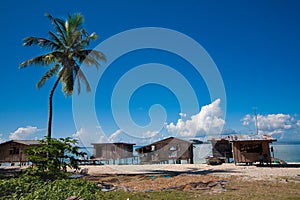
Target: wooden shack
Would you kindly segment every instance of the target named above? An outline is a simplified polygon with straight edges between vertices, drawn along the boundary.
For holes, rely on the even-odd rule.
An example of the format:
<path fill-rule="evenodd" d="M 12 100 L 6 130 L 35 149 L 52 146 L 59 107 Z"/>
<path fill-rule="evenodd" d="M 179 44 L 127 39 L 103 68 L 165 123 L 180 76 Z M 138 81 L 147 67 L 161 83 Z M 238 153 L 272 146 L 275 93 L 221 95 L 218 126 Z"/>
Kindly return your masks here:
<path fill-rule="evenodd" d="M 220 138 L 222 139 L 213 139 L 211 140 L 212 148 L 212 153 L 214 158 L 216 158 L 220 159 L 224 162 L 229 162 L 230 158 L 233 158 L 232 150 L 232 146 L 229 140 L 224 138 Z"/>
<path fill-rule="evenodd" d="M 28 163 L 28 158 L 26 157 L 25 150 L 29 148 L 31 146 L 35 146 L 40 145 L 39 141 L 37 140 L 11 140 L 0 144 L 0 164 L 3 163 L 11 163 L 12 165 L 16 163 L 20 163 L 21 165 L 27 163 Z"/>
<path fill-rule="evenodd" d="M 263 138 L 261 139 L 240 139 L 232 140 L 231 143 L 232 143 L 233 155 L 234 163 L 237 164 L 241 163 L 252 164 L 256 162 L 271 164 L 271 157 L 269 144 L 273 142 L 278 140 L 271 138 Z"/>
<path fill-rule="evenodd" d="M 124 164 L 127 164 L 129 158 L 134 158 L 133 151 L 133 146 L 136 144 L 124 143 L 120 143 L 95 143 L 91 144 L 94 146 L 94 152 L 93 157 L 95 157 L 95 159 L 106 161 L 109 165 L 110 160 L 111 161 L 115 164 L 117 160 L 117 163 L 121 164 L 122 159 L 124 159 Z"/>
<path fill-rule="evenodd" d="M 141 165 L 142 164 L 164 163 L 168 163 L 173 160 L 173 163 L 181 163 L 182 160 L 184 160 L 188 163 L 193 164 L 193 144 L 190 142 L 176 138 L 172 137 L 167 138 L 145 146 L 136 149 L 137 152 L 140 158 Z"/>

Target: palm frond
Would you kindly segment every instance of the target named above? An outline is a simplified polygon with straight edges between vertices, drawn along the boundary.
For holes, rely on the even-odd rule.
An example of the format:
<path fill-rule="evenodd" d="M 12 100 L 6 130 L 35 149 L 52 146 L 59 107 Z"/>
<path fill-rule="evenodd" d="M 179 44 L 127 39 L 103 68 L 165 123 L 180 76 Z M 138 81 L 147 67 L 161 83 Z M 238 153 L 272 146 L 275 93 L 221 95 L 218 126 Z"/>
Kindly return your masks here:
<path fill-rule="evenodd" d="M 63 85 L 62 90 L 65 95 L 68 96 L 72 95 L 73 91 L 74 83 L 74 79 L 73 72 L 71 67 L 64 67 L 65 70 L 64 70 L 61 81 L 62 81 Z"/>
<path fill-rule="evenodd" d="M 80 32 L 81 34 L 82 39 L 77 42 L 74 46 L 73 48 L 80 49 L 84 49 L 88 47 L 91 40 L 96 40 L 98 36 L 97 36 L 95 32 L 93 32 L 93 33 L 89 35 L 83 28 Z"/>
<path fill-rule="evenodd" d="M 28 46 L 37 45 L 43 48 L 47 48 L 49 49 L 56 50 L 60 48 L 60 46 L 53 41 L 43 38 L 35 37 L 28 37 L 23 39 L 23 46 Z"/>
<path fill-rule="evenodd" d="M 89 55 L 97 59 L 98 60 L 106 61 L 106 57 L 102 52 L 95 50 L 82 50 L 85 52 L 86 51 L 88 54 Z"/>
<path fill-rule="evenodd" d="M 72 15 L 68 15 L 68 20 L 70 31 L 74 32 L 76 31 L 80 31 L 78 30 L 82 29 L 82 27 L 84 22 L 84 18 L 80 13 L 76 13 Z"/>
<path fill-rule="evenodd" d="M 97 69 L 100 65 L 100 63 L 94 58 L 88 55 L 82 55 L 78 54 L 78 56 L 76 56 L 80 63 L 83 63 L 88 66 L 92 66 L 95 65 Z"/>
<path fill-rule="evenodd" d="M 89 56 L 95 58 L 97 60 L 107 61 L 106 60 L 106 56 L 101 52 L 96 50 L 92 50 L 84 49 L 85 50 L 80 50 L 80 52 L 77 52 L 79 53 L 75 55 L 80 55 L 80 58 L 83 59 L 86 57 L 84 56 Z M 80 62 L 83 62 L 83 60 L 80 60 Z"/>
<path fill-rule="evenodd" d="M 37 45 L 46 49 L 52 49 L 50 53 L 32 58 L 20 64 L 20 69 L 29 65 L 39 65 L 46 66 L 52 64 L 54 64 L 42 77 L 37 84 L 38 88 L 42 87 L 49 78 L 55 75 L 60 76 L 59 80 L 62 84 L 62 90 L 67 97 L 73 93 L 75 79 L 78 83 L 78 93 L 80 93 L 81 85 L 83 82 L 87 91 L 90 91 L 90 86 L 84 74 L 78 65 L 83 62 L 89 66 L 94 65 L 98 68 L 100 65 L 100 61 L 106 61 L 105 55 L 99 51 L 87 49 L 91 40 L 95 40 L 98 36 L 94 33 L 89 35 L 83 27 L 84 17 L 80 14 L 68 15 L 67 20 L 64 20 L 59 18 L 55 18 L 48 13 L 44 15 L 50 19 L 54 27 L 54 31 L 49 31 L 49 39 L 34 37 L 28 37 L 24 39 L 23 46 L 28 46 Z"/>
<path fill-rule="evenodd" d="M 56 44 L 60 46 L 60 49 L 64 49 L 65 48 L 65 44 L 64 46 L 63 41 L 62 41 L 52 32 L 50 31 L 48 32 L 50 37 L 56 42 Z"/>
<path fill-rule="evenodd" d="M 76 71 L 76 76 L 78 83 L 78 95 L 80 92 L 80 81 L 82 80 L 84 83 L 86 87 L 86 91 L 89 92 L 91 91 L 91 89 L 88 81 L 86 77 L 78 65 L 76 64 L 74 67 L 75 73 Z"/>
<path fill-rule="evenodd" d="M 65 42 L 66 42 L 65 37 L 66 39 L 66 33 L 65 24 L 63 20 L 58 18 L 54 18 L 53 16 L 48 13 L 46 13 L 45 16 L 49 18 L 55 26 L 54 27 L 60 37 L 60 39 L 64 41 Z"/>
<path fill-rule="evenodd" d="M 68 45 L 72 48 L 75 49 L 81 41 L 82 35 L 80 32 L 74 32 L 72 35 L 72 37 L 68 38 L 68 43 L 69 41 Z"/>
<path fill-rule="evenodd" d="M 46 66 L 50 64 L 56 60 L 59 56 L 60 52 L 53 52 L 43 55 L 35 57 L 21 63 L 19 67 L 22 68 L 26 67 L 30 65 L 37 65 Z"/>
<path fill-rule="evenodd" d="M 77 83 L 77 93 L 80 94 L 81 90 L 81 85 L 79 76 L 76 75 Z"/>
<path fill-rule="evenodd" d="M 36 86 L 37 86 L 38 89 L 42 87 L 48 79 L 57 74 L 58 71 L 60 67 L 60 65 L 61 64 L 57 63 L 51 67 L 43 76 L 39 81 Z"/>

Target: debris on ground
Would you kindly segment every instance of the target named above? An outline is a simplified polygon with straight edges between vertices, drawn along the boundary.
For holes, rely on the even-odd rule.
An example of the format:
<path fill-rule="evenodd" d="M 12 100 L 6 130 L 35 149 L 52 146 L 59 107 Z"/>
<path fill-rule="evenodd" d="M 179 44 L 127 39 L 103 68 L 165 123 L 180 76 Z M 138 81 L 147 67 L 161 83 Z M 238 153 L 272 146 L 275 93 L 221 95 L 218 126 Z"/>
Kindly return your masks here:
<path fill-rule="evenodd" d="M 72 196 L 70 197 L 69 197 L 65 200 L 83 200 L 81 197 L 77 196 Z"/>
<path fill-rule="evenodd" d="M 166 175 L 141 175 L 127 176 L 125 175 L 113 177 L 109 176 L 109 177 L 102 176 L 98 177 L 94 176 L 87 176 L 86 178 L 97 183 L 98 186 L 101 190 L 106 192 L 116 190 L 130 191 L 147 192 L 151 192 L 161 190 L 178 190 L 182 191 L 195 190 L 213 190 L 221 192 L 226 190 L 225 185 L 227 181 L 217 177 L 208 175 L 198 175 L 183 174 L 174 176 Z"/>

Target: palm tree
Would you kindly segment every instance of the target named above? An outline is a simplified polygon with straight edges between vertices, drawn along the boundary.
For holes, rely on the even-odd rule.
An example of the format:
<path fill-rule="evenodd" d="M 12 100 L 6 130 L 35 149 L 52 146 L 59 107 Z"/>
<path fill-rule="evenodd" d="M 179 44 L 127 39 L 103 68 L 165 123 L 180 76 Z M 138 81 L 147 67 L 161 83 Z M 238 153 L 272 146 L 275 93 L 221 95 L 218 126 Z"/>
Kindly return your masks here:
<path fill-rule="evenodd" d="M 73 92 L 74 84 L 77 79 L 78 87 L 78 94 L 80 93 L 81 83 L 82 81 L 86 87 L 86 91 L 90 91 L 90 86 L 85 76 L 80 68 L 80 64 L 84 63 L 88 66 L 96 65 L 97 69 L 100 65 L 99 60 L 105 61 L 105 55 L 101 52 L 94 50 L 87 49 L 91 40 L 96 40 L 97 36 L 96 33 L 88 34 L 83 27 L 84 17 L 80 14 L 68 15 L 67 20 L 52 17 L 49 13 L 44 15 L 51 20 L 55 30 L 55 33 L 49 31 L 49 39 L 37 37 L 30 37 L 24 38 L 23 46 L 29 46 L 36 45 L 42 48 L 50 51 L 50 52 L 30 59 L 21 63 L 19 68 L 23 68 L 31 65 L 50 66 L 49 70 L 44 74 L 37 84 L 37 88 L 41 88 L 47 80 L 54 76 L 57 76 L 56 80 L 50 92 L 48 106 L 48 127 L 47 138 L 51 139 L 52 121 L 52 105 L 53 95 L 60 81 L 62 84 L 62 91 L 66 96 L 70 96 Z"/>

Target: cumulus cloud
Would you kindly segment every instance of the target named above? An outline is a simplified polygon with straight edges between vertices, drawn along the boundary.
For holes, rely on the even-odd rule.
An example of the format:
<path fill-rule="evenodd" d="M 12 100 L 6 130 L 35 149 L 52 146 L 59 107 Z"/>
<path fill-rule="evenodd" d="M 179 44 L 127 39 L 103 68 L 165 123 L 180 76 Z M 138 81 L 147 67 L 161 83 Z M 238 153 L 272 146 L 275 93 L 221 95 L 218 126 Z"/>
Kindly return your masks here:
<path fill-rule="evenodd" d="M 121 142 L 122 141 L 122 137 L 125 137 L 121 135 L 123 135 L 123 132 L 119 129 L 112 134 L 110 136 L 108 140 L 110 141 L 108 142 Z"/>
<path fill-rule="evenodd" d="M 246 126 L 247 126 L 251 123 L 252 119 L 251 115 L 250 114 L 246 114 L 248 115 L 244 115 L 246 116 L 242 119 L 241 120 L 243 125 Z"/>
<path fill-rule="evenodd" d="M 240 132 L 238 132 L 238 131 L 231 128 L 224 128 L 222 131 L 222 135 L 229 135 L 240 134 Z"/>
<path fill-rule="evenodd" d="M 198 114 L 191 116 L 191 118 L 186 120 L 178 119 L 177 123 L 171 123 L 166 125 L 166 127 L 167 131 L 178 136 L 185 137 L 189 137 L 202 136 L 220 134 L 222 130 L 225 123 L 224 119 L 221 117 L 223 117 L 223 113 L 220 107 L 220 103 L 221 101 L 222 100 L 218 99 L 208 105 L 203 106 Z"/>
<path fill-rule="evenodd" d="M 151 142 L 159 140 L 162 135 L 157 132 L 148 131 L 145 133 L 141 135 L 144 137 L 140 138 L 129 135 L 125 133 L 120 129 L 118 129 L 118 130 L 111 134 L 109 138 L 108 139 L 109 142 L 122 142 L 140 144 L 138 145 L 153 143 Z"/>
<path fill-rule="evenodd" d="M 88 130 L 84 128 L 80 128 L 76 133 L 71 136 L 79 141 L 79 145 L 82 146 L 89 146 L 93 143 L 103 143 L 107 142 L 107 137 L 106 139 L 105 135 L 98 133 L 100 132 L 95 132 L 95 130 Z"/>
<path fill-rule="evenodd" d="M 9 138 L 10 140 L 14 140 L 31 139 L 37 139 L 35 138 L 40 137 L 42 136 L 38 135 L 37 134 L 38 131 L 42 131 L 44 129 L 38 129 L 37 127 L 33 126 L 28 126 L 26 127 L 20 127 L 15 131 L 11 133 L 10 132 Z"/>
<path fill-rule="evenodd" d="M 275 135 L 279 135 L 280 138 L 284 138 L 284 135 L 286 136 L 285 138 L 291 138 L 289 139 L 296 138 L 300 138 L 300 120 L 297 120 L 294 115 L 293 117 L 292 115 L 279 113 L 280 114 L 277 114 L 257 115 L 257 119 L 258 133 L 260 134 Z M 255 127 L 255 116 L 247 114 L 241 121 L 243 125 L 247 126 L 251 126 Z"/>
<path fill-rule="evenodd" d="M 5 141 L 2 137 L 3 137 L 3 134 L 0 134 L 0 143 L 6 142 Z"/>
<path fill-rule="evenodd" d="M 188 115 L 185 113 L 180 113 L 178 114 L 182 117 L 186 117 Z"/>

